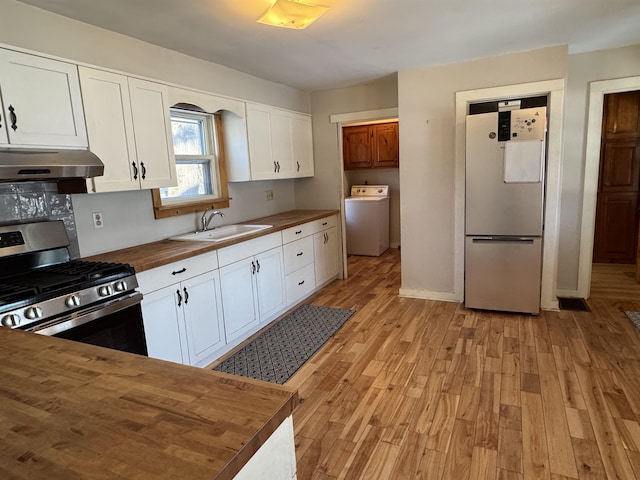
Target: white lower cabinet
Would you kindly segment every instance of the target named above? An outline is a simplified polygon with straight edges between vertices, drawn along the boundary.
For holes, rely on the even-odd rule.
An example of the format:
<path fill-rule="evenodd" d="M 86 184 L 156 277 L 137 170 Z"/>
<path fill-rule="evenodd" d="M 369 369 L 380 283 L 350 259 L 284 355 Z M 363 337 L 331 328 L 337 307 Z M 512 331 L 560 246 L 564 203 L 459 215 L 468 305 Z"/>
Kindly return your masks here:
<path fill-rule="evenodd" d="M 179 288 L 179 284 L 175 286 L 169 286 L 145 295 L 142 304 L 143 319 L 148 353 L 149 357 L 180 363 L 187 363 L 186 334 L 184 328 L 184 321 L 176 303 L 175 291 Z"/>
<path fill-rule="evenodd" d="M 207 253 L 138 273 L 137 278 L 144 297 L 142 307 L 149 357 L 198 366 L 206 366 L 237 345 L 271 321 L 337 276 L 339 256 L 336 215 L 309 222 L 278 232 L 245 241 Z"/>
<path fill-rule="evenodd" d="M 150 357 L 198 366 L 204 365 L 215 359 L 215 354 L 225 343 L 222 314 L 219 272 L 213 271 L 183 281 L 146 295 L 143 301 L 142 306 L 148 353 Z"/>
<path fill-rule="evenodd" d="M 294 235 L 298 232 L 308 232 L 308 235 L 297 239 L 284 245 L 283 249 L 285 256 L 285 283 L 287 306 L 291 306 L 304 298 L 314 291 L 315 287 L 314 262 L 314 254 L 313 237 L 310 230 L 295 227 L 284 237 L 289 238 L 289 233 Z"/>
<path fill-rule="evenodd" d="M 283 281 L 283 266 L 282 247 L 279 246 L 263 252 L 240 260 L 225 266 L 220 269 L 222 300 L 226 337 L 226 342 L 231 342 L 254 330 L 262 323 L 272 320 L 285 309 L 285 299 Z"/>
<path fill-rule="evenodd" d="M 140 289 L 143 294 L 142 309 L 148 353 L 150 357 L 197 366 L 203 366 L 213 361 L 219 354 L 225 343 L 220 282 L 216 252 L 210 252 L 205 254 L 138 273 L 137 277 Z"/>
<path fill-rule="evenodd" d="M 339 268 L 338 265 L 339 256 L 338 245 L 337 228 L 334 226 L 330 228 L 314 234 L 315 275 L 315 280 L 316 286 L 320 287 L 337 276 Z"/>

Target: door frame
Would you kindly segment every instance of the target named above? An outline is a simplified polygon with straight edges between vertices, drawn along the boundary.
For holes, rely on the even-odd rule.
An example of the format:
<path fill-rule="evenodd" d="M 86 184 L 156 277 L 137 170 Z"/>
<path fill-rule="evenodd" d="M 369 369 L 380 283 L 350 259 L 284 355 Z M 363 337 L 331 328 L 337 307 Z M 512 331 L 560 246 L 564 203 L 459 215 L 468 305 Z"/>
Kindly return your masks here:
<path fill-rule="evenodd" d="M 345 178 L 343 151 L 343 140 L 342 127 L 351 124 L 359 122 L 373 122 L 388 119 L 398 119 L 398 107 L 346 113 L 330 115 L 330 122 L 336 124 L 336 128 L 340 161 L 340 174 L 341 178 L 340 195 L 340 221 L 341 232 L 340 230 L 342 250 L 341 254 L 342 266 L 342 278 L 348 279 L 348 271 L 346 235 L 345 200 L 347 189 Z"/>
<path fill-rule="evenodd" d="M 565 79 L 556 79 L 544 81 L 456 92 L 456 126 L 455 169 L 456 173 L 455 202 L 455 245 L 454 296 L 458 302 L 464 300 L 465 211 L 465 134 L 466 118 L 469 103 L 500 100 L 525 96 L 549 95 L 548 112 L 549 118 L 546 181 L 546 191 L 544 211 L 544 225 L 541 292 L 541 310 L 559 310 L 556 290 L 558 261 L 561 178 L 562 167 L 561 161 L 563 126 Z"/>
<path fill-rule="evenodd" d="M 611 93 L 620 93 L 629 91 L 640 90 L 640 76 L 590 82 L 585 159 L 585 165 L 583 191 L 582 220 L 581 224 L 579 261 L 578 266 L 578 298 L 588 298 L 590 294 L 591 279 L 595 229 L 595 221 L 599 172 L 604 100 L 604 95 Z"/>

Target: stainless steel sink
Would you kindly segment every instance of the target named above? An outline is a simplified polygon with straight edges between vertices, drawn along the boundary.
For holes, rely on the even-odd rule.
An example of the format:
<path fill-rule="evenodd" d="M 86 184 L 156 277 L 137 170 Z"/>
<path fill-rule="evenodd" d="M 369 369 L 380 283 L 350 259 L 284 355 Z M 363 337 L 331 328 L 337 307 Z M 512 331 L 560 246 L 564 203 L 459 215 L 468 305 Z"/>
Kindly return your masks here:
<path fill-rule="evenodd" d="M 261 225 L 239 224 L 235 224 L 233 225 L 222 226 L 207 231 L 197 232 L 170 237 L 170 240 L 187 241 L 196 241 L 219 242 L 225 241 L 244 236 L 272 227 L 272 225 Z"/>

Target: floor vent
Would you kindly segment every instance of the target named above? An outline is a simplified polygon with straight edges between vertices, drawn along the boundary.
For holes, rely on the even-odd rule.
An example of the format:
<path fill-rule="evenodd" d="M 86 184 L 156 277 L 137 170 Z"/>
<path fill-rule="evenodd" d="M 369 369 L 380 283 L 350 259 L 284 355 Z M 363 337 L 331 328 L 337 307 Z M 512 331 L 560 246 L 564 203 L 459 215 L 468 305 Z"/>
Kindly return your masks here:
<path fill-rule="evenodd" d="M 580 298 L 564 298 L 558 297 L 559 302 L 559 306 L 561 310 L 565 310 L 580 311 L 589 312 L 591 311 L 587 304 L 585 300 Z"/>

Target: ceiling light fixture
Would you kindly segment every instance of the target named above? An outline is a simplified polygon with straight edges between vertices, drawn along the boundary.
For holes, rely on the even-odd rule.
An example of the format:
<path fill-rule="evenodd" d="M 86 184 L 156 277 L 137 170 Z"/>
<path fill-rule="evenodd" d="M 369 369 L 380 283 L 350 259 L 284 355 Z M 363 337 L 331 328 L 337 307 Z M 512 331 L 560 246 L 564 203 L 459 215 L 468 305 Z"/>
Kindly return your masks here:
<path fill-rule="evenodd" d="M 329 7 L 304 3 L 299 0 L 277 0 L 256 22 L 280 27 L 299 29 L 304 29 L 327 11 Z"/>

